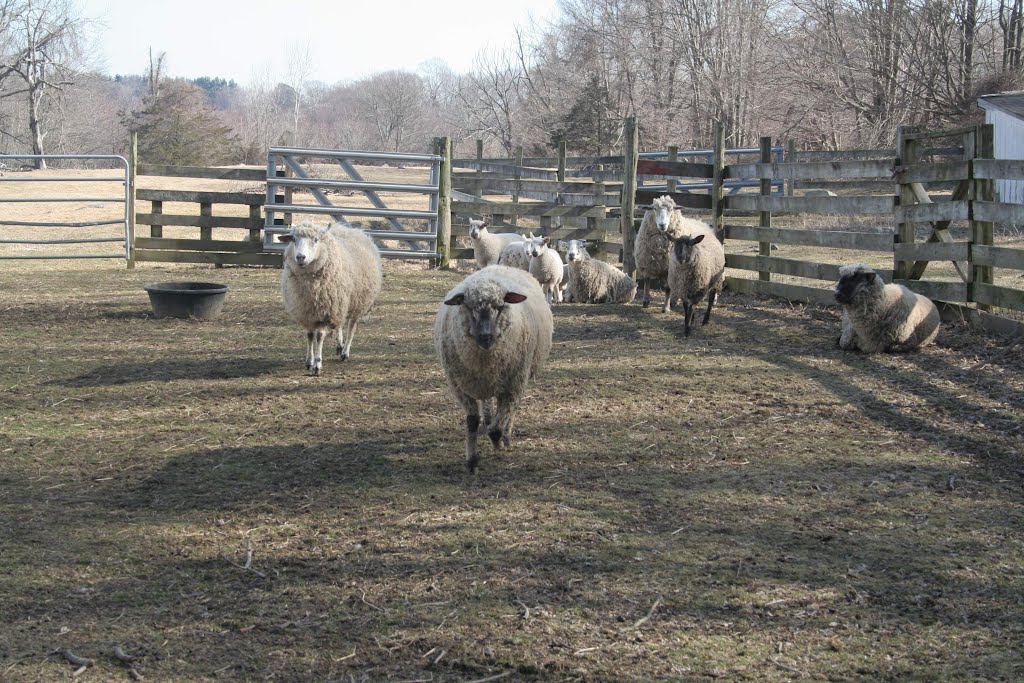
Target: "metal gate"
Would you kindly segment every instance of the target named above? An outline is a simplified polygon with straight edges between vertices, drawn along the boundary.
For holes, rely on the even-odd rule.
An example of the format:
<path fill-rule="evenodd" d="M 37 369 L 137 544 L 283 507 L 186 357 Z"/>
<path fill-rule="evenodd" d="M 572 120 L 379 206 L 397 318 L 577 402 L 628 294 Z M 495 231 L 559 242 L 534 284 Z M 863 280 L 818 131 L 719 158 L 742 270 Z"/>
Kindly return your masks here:
<path fill-rule="evenodd" d="M 268 154 L 264 239 L 264 251 L 283 251 L 286 245 L 275 240 L 273 235 L 288 232 L 289 214 L 311 214 L 328 215 L 338 222 L 349 226 L 346 216 L 385 217 L 392 230 L 365 229 L 375 240 L 402 240 L 409 248 L 389 248 L 378 245 L 382 256 L 398 258 L 437 258 L 437 229 L 440 170 L 443 156 L 375 152 L 326 150 L 271 147 Z M 429 184 L 409 184 L 366 181 L 351 162 L 356 161 L 429 163 Z M 392 209 L 378 196 L 377 191 L 423 194 L 429 198 L 428 210 Z M 302 166 L 300 159 L 333 160 L 347 175 L 348 179 L 313 178 Z M 352 190 L 361 192 L 372 206 L 345 206 L 332 203 L 326 192 Z M 294 190 L 308 190 L 317 204 L 297 204 L 290 200 Z M 402 219 L 426 220 L 426 230 L 414 230 L 402 223 Z M 292 173 L 292 178 L 278 175 L 279 164 Z M 278 219 L 277 214 L 287 214 Z"/>
<path fill-rule="evenodd" d="M 68 228 L 75 229 L 114 225 L 122 226 L 122 236 L 87 237 L 54 239 L 41 239 L 37 235 L 31 238 L 0 238 L 0 244 L 43 245 L 65 245 L 121 242 L 124 250 L 119 253 L 92 253 L 78 254 L 58 253 L 36 254 L 0 254 L 0 259 L 91 259 L 114 258 L 132 260 L 132 249 L 129 220 L 131 203 L 130 167 L 127 159 L 118 155 L 0 155 L 0 164 L 7 160 L 92 160 L 115 161 L 123 167 L 123 174 L 109 177 L 43 177 L 31 175 L 10 174 L 0 175 L 0 187 L 11 186 L 16 183 L 49 183 L 66 182 L 83 183 L 122 182 L 122 197 L 69 196 L 53 197 L 47 196 L 13 197 L 10 192 L 0 192 L 0 204 L 29 203 L 111 203 L 120 205 L 119 217 L 82 221 L 54 221 L 48 222 L 16 220 L 9 220 L 10 210 L 0 217 L 0 226 L 20 228 Z"/>

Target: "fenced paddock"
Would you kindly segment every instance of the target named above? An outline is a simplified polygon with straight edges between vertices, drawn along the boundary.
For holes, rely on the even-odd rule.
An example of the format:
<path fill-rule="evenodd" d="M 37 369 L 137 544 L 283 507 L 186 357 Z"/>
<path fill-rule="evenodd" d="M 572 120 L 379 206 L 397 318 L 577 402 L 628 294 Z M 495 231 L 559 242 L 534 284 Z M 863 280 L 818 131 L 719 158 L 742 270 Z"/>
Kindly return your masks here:
<path fill-rule="evenodd" d="M 221 320 L 207 323 L 151 318 L 142 285 L 169 267 L 177 279 L 207 279 L 210 268 L 197 265 L 70 263 L 57 272 L 39 261 L 0 271 L 3 311 L 0 370 L 0 572 L 5 578 L 0 613 L 0 679 L 16 682 L 70 680 L 76 668 L 58 653 L 65 648 L 96 662 L 83 676 L 91 680 L 127 680 L 129 666 L 111 656 L 114 644 L 140 658 L 132 665 L 148 680 L 512 680 L 1018 680 L 1024 673 L 1018 650 L 1024 622 L 1024 498 L 1020 455 L 1024 376 L 1020 342 L 972 334 L 964 324 L 944 324 L 936 345 L 920 354 L 870 357 L 836 351 L 837 312 L 726 293 L 710 324 L 684 340 L 679 317 L 636 306 L 558 306 L 551 360 L 523 403 L 514 450 L 496 456 L 486 449 L 477 479 L 464 474 L 462 413 L 446 395 L 429 330 L 440 299 L 464 275 L 389 260 L 382 300 L 361 329 L 349 362 L 328 361 L 319 380 L 302 369 L 302 333 L 282 314 L 276 269 L 223 268 L 215 275 L 231 287 Z"/>

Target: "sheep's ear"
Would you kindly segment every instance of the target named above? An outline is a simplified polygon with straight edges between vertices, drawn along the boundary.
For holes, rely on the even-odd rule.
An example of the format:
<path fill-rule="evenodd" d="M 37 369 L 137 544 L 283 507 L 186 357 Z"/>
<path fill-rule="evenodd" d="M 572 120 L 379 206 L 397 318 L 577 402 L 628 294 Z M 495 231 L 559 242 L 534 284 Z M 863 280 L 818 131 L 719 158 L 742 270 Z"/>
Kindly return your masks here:
<path fill-rule="evenodd" d="M 453 296 L 443 303 L 450 306 L 458 306 L 464 304 L 465 294 L 460 293 Z"/>
<path fill-rule="evenodd" d="M 278 235 L 279 242 L 286 243 L 290 243 L 294 241 L 294 235 L 290 233 Z"/>
<path fill-rule="evenodd" d="M 874 282 L 878 274 L 874 272 L 865 272 L 864 277 L 865 281 L 869 283 Z"/>
<path fill-rule="evenodd" d="M 544 237 L 543 239 L 543 243 L 548 246 L 550 239 L 549 237 Z"/>
<path fill-rule="evenodd" d="M 504 297 L 504 302 L 512 304 L 520 303 L 526 300 L 528 296 L 514 292 L 507 292 Z"/>
<path fill-rule="evenodd" d="M 478 227 L 481 228 L 485 228 L 489 227 L 489 223 L 485 220 L 479 223 Z"/>
<path fill-rule="evenodd" d="M 702 234 L 698 234 L 700 235 L 695 236 L 690 243 L 691 245 L 695 245 L 700 243 L 701 242 L 702 242 L 706 235 Z"/>
<path fill-rule="evenodd" d="M 585 248 L 589 246 L 589 242 L 586 240 L 581 240 L 579 241 L 581 248 Z"/>

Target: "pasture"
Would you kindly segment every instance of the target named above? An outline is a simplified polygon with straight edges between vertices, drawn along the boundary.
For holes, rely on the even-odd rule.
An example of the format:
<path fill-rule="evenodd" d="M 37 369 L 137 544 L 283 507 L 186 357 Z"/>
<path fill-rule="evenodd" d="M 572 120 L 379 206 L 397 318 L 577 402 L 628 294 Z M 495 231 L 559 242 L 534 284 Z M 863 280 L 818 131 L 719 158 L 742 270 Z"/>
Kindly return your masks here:
<path fill-rule="evenodd" d="M 684 340 L 680 315 L 631 306 L 556 306 L 553 355 L 522 406 L 512 451 L 483 450 L 479 476 L 465 474 L 462 413 L 447 396 L 429 332 L 439 300 L 465 274 L 388 261 L 380 305 L 360 329 L 349 362 L 326 359 L 322 378 L 305 375 L 302 334 L 282 313 L 276 269 L 142 266 L 126 271 L 122 262 L 4 262 L 0 272 L 0 681 L 71 681 L 77 667 L 59 654 L 65 648 L 96 663 L 73 680 L 122 682 L 136 674 L 153 681 L 272 680 L 284 681 L 1018 680 L 1024 677 L 1024 361 L 1020 342 L 973 334 L 961 323 L 944 323 L 936 345 L 914 355 L 862 356 L 835 349 L 840 317 L 831 309 L 724 294 L 709 326 Z M 222 318 L 206 323 L 151 318 L 142 283 L 175 279 L 214 280 L 231 286 Z M 111 656 L 116 643 L 138 659 L 129 665 Z"/>

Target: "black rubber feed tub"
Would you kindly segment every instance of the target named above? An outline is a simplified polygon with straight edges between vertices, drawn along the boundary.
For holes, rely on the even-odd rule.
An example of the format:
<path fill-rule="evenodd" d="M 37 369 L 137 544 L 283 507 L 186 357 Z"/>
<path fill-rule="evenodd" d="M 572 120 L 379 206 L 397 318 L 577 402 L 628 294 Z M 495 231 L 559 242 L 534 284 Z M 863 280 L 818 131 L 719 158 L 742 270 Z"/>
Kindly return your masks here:
<path fill-rule="evenodd" d="M 165 282 L 145 284 L 144 288 L 148 293 L 155 317 L 193 318 L 201 320 L 213 320 L 219 316 L 229 287 L 223 284 L 196 282 Z"/>

